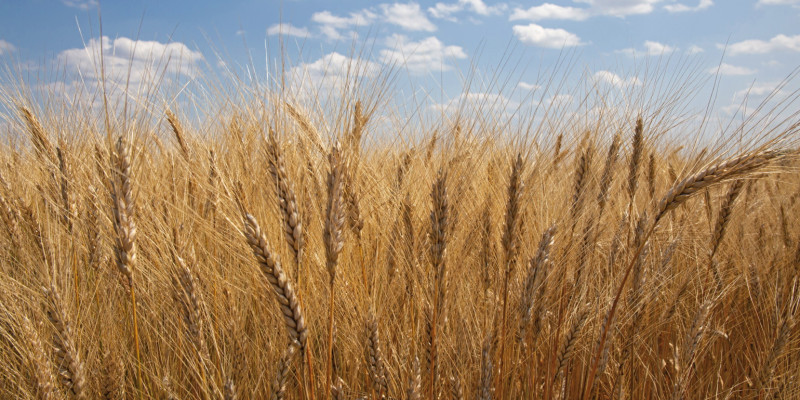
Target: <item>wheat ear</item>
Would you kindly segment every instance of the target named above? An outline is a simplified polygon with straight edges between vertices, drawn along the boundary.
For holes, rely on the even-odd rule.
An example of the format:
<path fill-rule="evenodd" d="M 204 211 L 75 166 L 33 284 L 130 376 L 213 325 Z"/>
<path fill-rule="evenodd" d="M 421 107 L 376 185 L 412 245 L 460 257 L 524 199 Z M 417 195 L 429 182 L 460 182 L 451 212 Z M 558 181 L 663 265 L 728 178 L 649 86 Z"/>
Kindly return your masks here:
<path fill-rule="evenodd" d="M 614 136 L 614 137 L 609 147 L 608 153 L 604 165 L 600 180 L 600 190 L 597 197 L 598 209 L 598 214 L 597 221 L 600 222 L 608 200 L 608 192 L 612 182 L 614 167 L 617 161 L 619 152 L 620 138 L 619 134 Z"/>
<path fill-rule="evenodd" d="M 761 368 L 758 380 L 758 386 L 759 392 L 768 392 L 768 386 L 774 377 L 775 365 L 779 356 L 780 356 L 787 344 L 792 330 L 795 324 L 794 319 L 792 315 L 789 315 L 784 318 L 778 331 L 778 333 L 768 354 Z"/>
<path fill-rule="evenodd" d="M 291 343 L 287 348 L 283 354 L 277 366 L 275 373 L 275 378 L 272 385 L 270 399 L 273 400 L 283 400 L 285 397 L 286 384 L 294 357 L 295 349 L 295 344 Z"/>
<path fill-rule="evenodd" d="M 420 364 L 419 360 L 416 356 L 413 361 L 412 368 L 409 378 L 408 383 L 406 394 L 406 398 L 409 400 L 421 400 L 421 385 L 420 368 Z"/>
<path fill-rule="evenodd" d="M 547 274 L 546 268 L 549 262 L 550 252 L 554 241 L 554 237 L 558 226 L 554 224 L 543 233 L 539 243 L 536 255 L 530 260 L 525 282 L 524 290 L 520 302 L 521 323 L 520 324 L 520 340 L 524 341 L 527 327 L 533 316 L 534 324 L 534 334 L 538 334 L 539 328 L 539 312 L 542 308 L 541 301 L 545 291 L 544 280 Z"/>
<path fill-rule="evenodd" d="M 189 149 L 186 140 L 186 136 L 185 131 L 182 125 L 175 114 L 169 109 L 166 109 L 165 113 L 169 124 L 173 132 L 180 149 L 182 155 L 186 161 L 189 161 L 190 154 L 189 153 Z"/>
<path fill-rule="evenodd" d="M 205 388 L 208 388 L 208 365 L 211 361 L 209 350 L 205 337 L 205 318 L 203 317 L 202 300 L 199 293 L 195 276 L 181 257 L 175 255 L 174 258 L 178 267 L 178 277 L 174 283 L 176 290 L 176 296 L 183 312 L 183 316 L 187 327 L 188 335 L 194 345 L 199 364 L 203 382 Z"/>
<path fill-rule="evenodd" d="M 284 318 L 284 322 L 291 342 L 305 349 L 308 332 L 298 298 L 282 267 L 277 255 L 272 252 L 265 236 L 255 218 L 249 214 L 245 215 L 245 236 L 259 264 L 262 273 L 272 288 L 274 292 Z"/>
<path fill-rule="evenodd" d="M 115 149 L 111 153 L 111 161 L 112 179 L 109 184 L 113 208 L 113 225 L 115 233 L 115 245 L 114 249 L 117 268 L 125 277 L 130 296 L 134 333 L 135 349 L 137 361 L 137 385 L 141 397 L 142 383 L 141 361 L 135 288 L 133 277 L 133 270 L 137 254 L 135 241 L 137 230 L 134 220 L 135 209 L 132 188 L 132 173 L 129 144 L 122 135 L 117 140 Z"/>
<path fill-rule="evenodd" d="M 120 359 L 112 352 L 108 350 L 102 351 L 103 346 L 101 341 L 102 373 L 100 384 L 100 395 L 103 400 L 121 400 L 125 398 L 125 384 L 124 380 L 125 374 L 124 365 Z"/>
<path fill-rule="evenodd" d="M 26 339 L 32 360 L 33 364 L 34 373 L 36 380 L 36 394 L 38 399 L 43 400 L 57 400 L 55 379 L 52 373 L 52 366 L 38 332 L 36 330 L 33 323 L 24 313 L 21 317 L 21 324 L 22 336 Z"/>
<path fill-rule="evenodd" d="M 557 354 L 557 367 L 555 371 L 554 382 L 563 373 L 567 362 L 571 356 L 575 349 L 580 332 L 587 319 L 589 309 L 588 305 L 584 305 L 583 309 L 579 311 L 573 325 L 564 337 L 562 344 Z"/>
<path fill-rule="evenodd" d="M 287 173 L 285 159 L 278 143 L 276 135 L 271 128 L 269 131 L 267 145 L 269 165 L 270 172 L 279 202 L 281 213 L 283 219 L 285 236 L 288 244 L 293 253 L 295 261 L 295 284 L 299 282 L 300 267 L 304 248 L 302 219 L 299 210 L 295 194 L 294 187 Z"/>
<path fill-rule="evenodd" d="M 28 127 L 28 130 L 31 136 L 31 140 L 35 148 L 38 157 L 43 161 L 51 165 L 55 165 L 56 159 L 56 155 L 54 147 L 42 125 L 38 119 L 29 108 L 23 106 L 20 107 L 20 111 Z"/>
<path fill-rule="evenodd" d="M 367 362 L 373 387 L 379 398 L 384 398 L 388 396 L 388 385 L 387 376 L 382 353 L 377 321 L 373 313 L 369 312 L 366 323 L 367 333 L 367 348 L 368 358 Z"/>
<path fill-rule="evenodd" d="M 492 359 L 493 335 L 489 334 L 484 341 L 481 360 L 482 364 L 477 398 L 480 400 L 492 400 L 493 389 L 492 385 L 494 368 Z"/>
<path fill-rule="evenodd" d="M 430 216 L 431 224 L 431 256 L 434 275 L 433 290 L 433 302 L 432 315 L 430 319 L 429 350 L 431 364 L 429 370 L 430 389 L 429 398 L 433 400 L 437 395 L 437 367 L 436 363 L 438 355 L 437 339 L 439 321 L 444 313 L 444 301 L 446 270 L 445 255 L 446 257 L 449 216 L 449 209 L 446 185 L 447 175 L 441 169 L 432 187 L 431 195 L 433 206 Z"/>
<path fill-rule="evenodd" d="M 329 296 L 327 348 L 325 398 L 330 399 L 333 374 L 333 342 L 336 269 L 339 255 L 344 245 L 343 232 L 342 232 L 345 216 L 345 210 L 343 202 L 343 183 L 345 166 L 343 162 L 341 152 L 337 143 L 332 149 L 329 155 L 329 170 L 327 183 L 328 197 L 326 216 L 323 233 L 323 237 L 326 253 L 326 264 L 329 276 Z"/>
<path fill-rule="evenodd" d="M 73 398 L 82 399 L 86 397 L 86 379 L 83 362 L 81 361 L 75 341 L 75 337 L 61 298 L 55 287 L 51 285 L 50 289 L 45 289 L 44 293 L 47 299 L 47 305 L 46 310 L 48 318 L 53 326 L 55 331 L 53 337 L 53 345 L 59 381 L 69 392 Z"/>
<path fill-rule="evenodd" d="M 727 193 L 721 205 L 719 210 L 716 224 L 712 234 L 709 259 L 713 259 L 724 236 L 730 218 L 734 203 L 744 185 L 745 181 L 746 180 L 740 179 L 735 181 L 731 184 Z"/>
<path fill-rule="evenodd" d="M 643 128 L 643 121 L 641 117 L 638 117 L 635 125 L 634 134 L 632 145 L 632 151 L 629 165 L 628 186 L 628 194 L 632 208 L 632 206 L 638 185 L 638 177 L 644 145 Z M 631 211 L 629 208 L 629 214 Z"/>

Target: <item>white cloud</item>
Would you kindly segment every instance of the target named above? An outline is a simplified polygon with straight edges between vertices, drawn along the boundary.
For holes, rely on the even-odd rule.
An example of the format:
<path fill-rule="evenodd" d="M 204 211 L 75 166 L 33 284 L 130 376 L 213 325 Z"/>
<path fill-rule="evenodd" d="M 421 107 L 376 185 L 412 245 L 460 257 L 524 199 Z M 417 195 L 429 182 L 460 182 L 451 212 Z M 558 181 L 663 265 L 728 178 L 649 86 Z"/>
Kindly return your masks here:
<path fill-rule="evenodd" d="M 645 41 L 644 44 L 647 54 L 652 55 L 658 55 L 670 53 L 676 49 L 674 47 L 657 42 L 653 41 Z"/>
<path fill-rule="evenodd" d="M 311 63 L 303 63 L 293 68 L 292 70 L 294 77 L 302 80 L 307 79 L 312 82 L 312 86 L 321 84 L 328 86 L 342 84 L 345 80 L 361 77 L 367 77 L 374 76 L 380 69 L 380 64 L 365 60 L 348 57 L 336 52 L 332 52 Z"/>
<path fill-rule="evenodd" d="M 569 94 L 558 94 L 544 100 L 545 104 L 552 105 L 557 107 L 568 106 L 572 104 L 574 100 L 573 96 Z"/>
<path fill-rule="evenodd" d="M 451 15 L 466 9 L 476 14 L 484 16 L 495 15 L 502 13 L 507 7 L 504 3 L 502 3 L 492 6 L 486 5 L 483 0 L 459 0 L 455 3 L 436 3 L 434 7 L 429 7 L 428 12 L 435 18 L 445 19 L 453 21 L 457 20 Z"/>
<path fill-rule="evenodd" d="M 495 6 L 488 6 L 481 0 L 459 0 L 459 3 L 467 5 L 472 11 L 480 15 L 486 16 L 499 13 L 506 8 L 505 4 L 499 4 Z"/>
<path fill-rule="evenodd" d="M 650 56 L 658 56 L 667 55 L 672 52 L 676 50 L 676 48 L 668 45 L 653 41 L 644 41 L 644 50 L 639 50 L 632 48 L 628 48 L 620 50 L 615 51 L 615 52 L 631 56 L 643 55 Z"/>
<path fill-rule="evenodd" d="M 369 25 L 377 19 L 377 14 L 365 9 L 358 12 L 351 12 L 348 17 L 342 17 L 334 15 L 328 11 L 317 12 L 312 15 L 312 21 L 320 24 L 320 31 L 327 37 L 332 40 L 337 40 L 344 37 L 339 31 L 345 29 L 349 29 L 353 27 Z"/>
<path fill-rule="evenodd" d="M 63 4 L 69 7 L 76 8 L 82 10 L 88 10 L 98 6 L 98 0 L 61 0 L 62 4 Z"/>
<path fill-rule="evenodd" d="M 383 12 L 385 21 L 411 31 L 426 31 L 431 32 L 436 30 L 436 26 L 427 18 L 418 3 L 404 3 L 383 4 L 380 6 Z"/>
<path fill-rule="evenodd" d="M 648 14 L 654 11 L 654 5 L 662 0 L 575 0 L 576 2 L 588 4 L 592 10 L 592 14 L 597 15 L 602 15 L 618 17 L 624 17 L 629 15 Z"/>
<path fill-rule="evenodd" d="M 800 5 L 800 0 L 760 0 L 757 2 L 757 6 L 764 5 Z"/>
<path fill-rule="evenodd" d="M 777 83 L 768 84 L 770 83 L 763 83 L 765 84 L 755 85 L 738 91 L 733 95 L 734 100 L 743 98 L 745 96 L 762 96 L 772 94 L 779 95 L 785 92 L 777 88 L 781 85 Z"/>
<path fill-rule="evenodd" d="M 589 18 L 590 14 L 588 9 L 584 8 L 566 7 L 544 2 L 542 5 L 531 7 L 526 10 L 518 8 L 515 9 L 509 19 L 510 21 L 519 20 L 527 20 L 536 21 L 548 19 L 569 20 L 581 21 Z"/>
<path fill-rule="evenodd" d="M 288 23 L 283 23 L 270 26 L 267 30 L 267 35 L 282 35 L 304 37 L 311 37 L 309 30 L 306 28 L 302 28 L 296 27 Z"/>
<path fill-rule="evenodd" d="M 790 36 L 780 34 L 766 41 L 755 39 L 738 42 L 727 46 L 727 51 L 730 55 L 749 54 L 763 54 L 775 51 L 800 51 L 800 35 Z M 725 45 L 718 45 L 719 48 L 725 48 Z"/>
<path fill-rule="evenodd" d="M 445 19 L 453 21 L 457 20 L 451 15 L 462 10 L 464 6 L 459 3 L 436 3 L 435 7 L 429 7 L 428 11 L 434 18 Z"/>
<path fill-rule="evenodd" d="M 434 104 L 430 108 L 449 114 L 453 114 L 461 112 L 480 114 L 488 114 L 494 116 L 501 114 L 507 116 L 514 112 L 515 109 L 519 107 L 519 102 L 510 99 L 501 94 L 480 92 L 467 92 L 455 97 L 444 103 Z"/>
<path fill-rule="evenodd" d="M 352 57 L 336 52 L 332 52 L 324 55 L 312 62 L 304 62 L 294 66 L 289 71 L 287 82 L 288 91 L 293 102 L 300 104 L 305 108 L 309 109 L 331 101 L 337 102 L 342 96 L 346 96 L 361 85 L 370 86 L 366 81 L 381 74 L 382 67 L 379 63 L 370 61 L 356 56 Z M 329 129 L 323 126 L 321 131 L 329 131 Z"/>
<path fill-rule="evenodd" d="M 1 55 L 7 52 L 12 52 L 16 50 L 16 47 L 10 43 L 4 40 L 0 39 L 0 55 Z"/>
<path fill-rule="evenodd" d="M 579 7 L 563 6 L 550 3 L 545 3 L 525 9 L 521 8 L 515 8 L 509 20 L 526 20 L 537 21 L 549 19 L 553 19 L 583 21 L 591 17 L 600 16 L 609 16 L 622 18 L 631 15 L 649 14 L 655 10 L 655 5 L 663 0 L 574 0 L 574 2 L 588 5 L 588 7 Z M 707 2 L 710 0 L 701 0 L 701 2 Z"/>
<path fill-rule="evenodd" d="M 750 75 L 758 72 L 749 68 L 731 65 L 732 64 L 723 63 L 717 67 L 713 67 L 708 70 L 709 73 L 714 74 L 726 75 L 733 76 Z"/>
<path fill-rule="evenodd" d="M 467 55 L 460 46 L 446 46 L 437 38 L 433 36 L 429 37 L 418 42 L 409 41 L 407 37 L 397 34 L 393 34 L 387 41 L 387 49 L 380 50 L 380 58 L 383 63 L 392 64 L 405 67 L 411 72 L 417 74 L 422 74 L 434 70 L 450 70 L 452 67 L 446 62 L 456 59 L 465 59 Z"/>
<path fill-rule="evenodd" d="M 530 91 L 536 90 L 540 88 L 542 86 L 541 85 L 524 82 L 525 81 L 521 81 L 517 83 L 517 87 L 523 90 Z"/>
<path fill-rule="evenodd" d="M 240 29 L 235 32 L 235 33 L 237 36 L 241 36 L 245 34 L 245 31 L 242 29 Z"/>
<path fill-rule="evenodd" d="M 688 12 L 693 12 L 702 10 L 706 9 L 710 7 L 714 4 L 712 0 L 700 0 L 698 5 L 693 7 L 682 4 L 669 4 L 664 6 L 664 9 L 671 13 Z"/>
<path fill-rule="evenodd" d="M 594 78 L 596 81 L 612 85 L 612 86 L 621 87 L 637 86 L 641 85 L 641 81 L 636 77 L 632 77 L 625 79 L 616 74 L 612 72 L 603 70 L 604 71 L 599 71 L 594 74 Z"/>
<path fill-rule="evenodd" d="M 687 54 L 692 55 L 702 53 L 705 51 L 702 47 L 695 45 L 691 45 L 686 51 Z"/>
<path fill-rule="evenodd" d="M 196 73 L 197 63 L 204 58 L 200 52 L 191 50 L 184 44 L 179 42 L 165 43 L 150 41 L 135 40 L 124 37 L 112 39 L 103 35 L 101 44 L 101 39 L 91 39 L 85 47 L 65 50 L 58 54 L 57 59 L 59 65 L 63 65 L 80 74 L 85 78 L 96 80 L 101 79 L 100 65 L 101 55 L 104 63 L 106 79 L 118 83 L 129 81 L 132 87 L 157 79 L 163 70 L 169 78 L 178 75 L 193 77 Z"/>
<path fill-rule="evenodd" d="M 565 47 L 572 47 L 584 44 L 578 36 L 563 29 L 555 29 L 545 28 L 539 25 L 532 23 L 528 25 L 516 25 L 512 28 L 515 36 L 523 43 L 540 47 L 557 49 Z"/>

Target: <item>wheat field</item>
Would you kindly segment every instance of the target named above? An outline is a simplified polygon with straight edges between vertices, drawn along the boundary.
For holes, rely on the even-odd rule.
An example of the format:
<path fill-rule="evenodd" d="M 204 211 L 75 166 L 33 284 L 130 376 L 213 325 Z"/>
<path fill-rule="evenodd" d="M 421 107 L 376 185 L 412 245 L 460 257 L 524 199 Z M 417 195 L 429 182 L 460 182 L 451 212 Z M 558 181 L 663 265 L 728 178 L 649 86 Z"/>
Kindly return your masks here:
<path fill-rule="evenodd" d="M 168 96 L 148 95 L 134 102 L 86 108 L 54 96 L 43 103 L 12 89 L 2 91 L 8 125 L 0 150 L 0 398 L 319 399 L 377 399 L 800 398 L 800 334 L 796 325 L 800 264 L 797 147 L 800 122 L 795 93 L 726 127 L 705 126 L 719 136 L 701 139 L 680 109 L 681 85 L 660 100 L 644 97 L 605 113 L 540 110 L 535 117 L 507 119 L 489 107 L 457 111 L 431 123 L 393 108 L 380 81 L 364 91 L 342 89 L 336 102 L 306 102 L 286 89 L 247 90 L 246 84 L 208 102 L 200 113 Z M 384 127 L 407 127 L 401 135 Z"/>

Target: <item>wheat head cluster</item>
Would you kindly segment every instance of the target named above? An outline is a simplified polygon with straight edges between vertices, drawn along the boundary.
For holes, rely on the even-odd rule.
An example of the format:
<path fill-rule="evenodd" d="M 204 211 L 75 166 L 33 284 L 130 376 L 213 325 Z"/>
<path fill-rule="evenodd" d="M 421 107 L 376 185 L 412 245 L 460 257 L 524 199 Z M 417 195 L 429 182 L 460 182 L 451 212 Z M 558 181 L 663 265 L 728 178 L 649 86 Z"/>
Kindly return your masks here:
<path fill-rule="evenodd" d="M 672 118 L 670 105 L 639 104 L 619 112 L 585 114 L 574 123 L 558 123 L 565 114 L 545 114 L 527 124 L 497 124 L 500 115 L 482 112 L 453 115 L 407 138 L 376 127 L 415 125 L 379 97 L 348 95 L 322 111 L 276 89 L 237 103 L 230 98 L 207 104 L 205 120 L 176 102 L 139 102 L 135 106 L 71 107 L 69 100 L 38 103 L 23 96 L 5 99 L 9 127 L 0 146 L 0 398 L 320 399 L 437 399 L 800 398 L 800 333 L 797 326 L 800 244 L 797 148 L 800 118 L 790 100 L 786 119 L 768 119 L 774 109 L 757 110 L 762 119 L 738 121 L 725 140 L 705 144 Z"/>

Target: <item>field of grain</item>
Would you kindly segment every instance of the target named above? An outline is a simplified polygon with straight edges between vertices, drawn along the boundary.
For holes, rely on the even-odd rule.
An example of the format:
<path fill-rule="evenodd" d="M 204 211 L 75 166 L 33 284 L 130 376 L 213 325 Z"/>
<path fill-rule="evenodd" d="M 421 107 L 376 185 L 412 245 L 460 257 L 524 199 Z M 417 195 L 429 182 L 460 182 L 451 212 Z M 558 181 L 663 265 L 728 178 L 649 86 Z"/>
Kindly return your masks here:
<path fill-rule="evenodd" d="M 286 90 L 234 88 L 248 96 L 222 96 L 205 102 L 202 113 L 169 95 L 117 104 L 83 108 L 54 96 L 43 104 L 12 90 L 3 90 L 9 131 L 3 133 L 0 160 L 0 398 L 323 399 L 800 398 L 800 334 L 797 327 L 800 240 L 797 147 L 800 124 L 796 93 L 727 127 L 708 122 L 702 139 L 680 111 L 680 85 L 674 95 L 652 105 L 641 99 L 614 111 L 577 115 L 540 109 L 534 117 L 505 119 L 488 107 L 445 114 L 435 123 L 422 123 L 394 108 L 378 86 L 363 98 L 345 89 L 339 101 L 315 108 Z M 414 127 L 392 134 L 385 126 Z"/>

